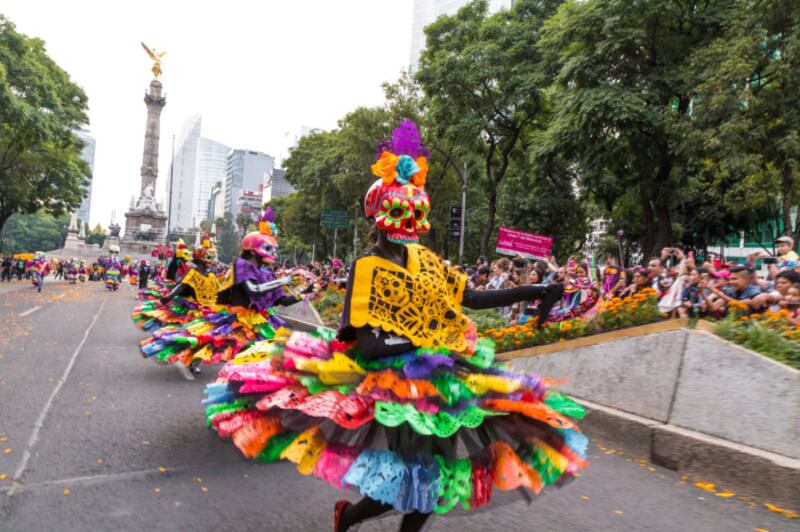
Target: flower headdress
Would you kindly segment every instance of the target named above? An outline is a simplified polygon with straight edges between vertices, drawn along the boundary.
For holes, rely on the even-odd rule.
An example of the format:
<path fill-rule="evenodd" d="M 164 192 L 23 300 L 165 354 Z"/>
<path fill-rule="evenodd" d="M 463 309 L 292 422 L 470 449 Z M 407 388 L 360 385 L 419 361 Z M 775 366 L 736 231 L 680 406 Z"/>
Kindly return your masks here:
<path fill-rule="evenodd" d="M 275 215 L 271 207 L 266 207 L 258 221 L 258 229 L 261 234 L 276 237 L 277 235 L 277 227 L 275 223 Z"/>
<path fill-rule="evenodd" d="M 405 185 L 410 183 L 424 189 L 428 168 L 427 159 L 430 151 L 422 145 L 419 131 L 415 123 L 409 119 L 405 119 L 393 130 L 391 140 L 384 139 L 377 144 L 376 153 L 377 162 L 371 166 L 373 174 L 383 179 L 385 185 L 389 185 L 394 182 Z"/>

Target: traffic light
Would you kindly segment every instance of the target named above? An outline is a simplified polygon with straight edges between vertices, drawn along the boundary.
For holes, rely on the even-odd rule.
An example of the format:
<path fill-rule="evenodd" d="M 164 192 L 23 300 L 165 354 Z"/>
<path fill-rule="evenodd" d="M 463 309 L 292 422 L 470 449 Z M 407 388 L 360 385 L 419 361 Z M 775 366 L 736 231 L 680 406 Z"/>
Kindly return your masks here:
<path fill-rule="evenodd" d="M 450 212 L 449 234 L 451 238 L 456 238 L 460 237 L 461 229 L 462 207 L 451 207 Z"/>

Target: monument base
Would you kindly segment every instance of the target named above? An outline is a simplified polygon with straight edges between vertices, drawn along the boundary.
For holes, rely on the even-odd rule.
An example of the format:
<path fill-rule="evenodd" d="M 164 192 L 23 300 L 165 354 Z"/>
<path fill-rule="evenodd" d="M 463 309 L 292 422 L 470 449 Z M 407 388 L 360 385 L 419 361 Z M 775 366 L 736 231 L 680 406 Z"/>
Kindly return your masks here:
<path fill-rule="evenodd" d="M 76 233 L 70 232 L 67 236 L 63 248 L 46 252 L 47 258 L 55 258 L 69 260 L 73 258 L 84 260 L 92 261 L 105 252 L 96 244 L 88 244 L 83 240 L 78 237 Z"/>
<path fill-rule="evenodd" d="M 146 210 L 134 210 L 128 211 L 125 215 L 126 220 L 125 233 L 123 239 L 123 243 L 139 242 L 151 242 L 155 245 L 163 243 L 166 238 L 166 228 L 167 216 L 162 212 L 148 209 Z"/>

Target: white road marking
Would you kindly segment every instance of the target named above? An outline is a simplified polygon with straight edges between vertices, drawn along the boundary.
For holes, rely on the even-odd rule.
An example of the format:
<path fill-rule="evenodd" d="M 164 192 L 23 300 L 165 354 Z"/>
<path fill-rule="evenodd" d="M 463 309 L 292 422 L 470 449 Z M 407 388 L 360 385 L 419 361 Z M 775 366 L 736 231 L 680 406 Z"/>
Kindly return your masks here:
<path fill-rule="evenodd" d="M 32 449 L 38 441 L 39 433 L 42 427 L 46 417 L 53 404 L 54 400 L 61 388 L 68 378 L 78 356 L 87 340 L 90 333 L 97 321 L 107 301 L 107 296 L 103 301 L 98 311 L 94 317 L 91 323 L 85 331 L 81 341 L 75 350 L 57 384 L 51 393 L 43 408 L 36 419 L 33 430 L 20 462 L 14 473 L 12 480 L 13 484 L 11 488 L 8 492 L 9 496 L 13 495 L 26 469 L 31 456 Z"/>
<path fill-rule="evenodd" d="M 30 309 L 26 311 L 19 314 L 20 317 L 24 317 L 29 315 L 41 308 L 41 306 L 37 306 L 35 307 Z"/>
<path fill-rule="evenodd" d="M 4 492 L 9 493 L 16 488 L 16 492 L 25 492 L 37 490 L 63 485 L 75 486 L 78 485 L 89 485 L 108 482 L 122 481 L 140 478 L 158 474 L 164 475 L 159 469 L 153 468 L 141 470 L 76 477 L 48 480 L 37 483 L 26 485 L 19 485 L 7 487 L 0 487 L 0 493 Z M 168 468 L 168 473 L 178 473 L 189 470 L 196 470 L 198 466 L 194 464 L 190 465 L 177 466 Z M 237 457 L 234 461 L 228 460 L 203 464 L 204 467 L 222 467 L 241 462 Z"/>

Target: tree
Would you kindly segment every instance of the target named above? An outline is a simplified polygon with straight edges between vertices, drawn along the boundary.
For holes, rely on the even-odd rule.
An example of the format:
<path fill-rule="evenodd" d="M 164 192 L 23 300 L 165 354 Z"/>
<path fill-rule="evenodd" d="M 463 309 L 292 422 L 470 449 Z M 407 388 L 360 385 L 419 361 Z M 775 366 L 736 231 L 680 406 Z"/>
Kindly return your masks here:
<path fill-rule="evenodd" d="M 210 232 L 212 229 L 212 224 L 214 223 L 210 220 L 205 220 L 201 221 L 199 225 L 200 229 L 205 232 Z"/>
<path fill-rule="evenodd" d="M 34 213 L 40 209 L 57 216 L 77 208 L 89 182 L 90 171 L 88 165 L 81 157 L 82 142 L 73 131 L 87 123 L 87 96 L 46 53 L 44 42 L 17 32 L 15 26 L 0 14 L 0 229 L 15 212 Z"/>
<path fill-rule="evenodd" d="M 708 181 L 718 189 L 724 186 L 720 201 L 747 218 L 747 231 L 773 217 L 780 220 L 783 234 L 793 234 L 796 243 L 800 238 L 800 216 L 793 223 L 792 214 L 800 205 L 800 182 L 797 175 L 800 164 L 800 110 L 797 105 L 797 96 L 800 91 L 800 3 L 790 0 L 746 0 L 737 3 L 726 13 L 724 33 L 693 57 L 693 67 L 697 74 L 696 145 L 701 147 Z M 761 216 L 753 217 L 755 208 L 764 212 Z"/>
<path fill-rule="evenodd" d="M 254 223 L 254 219 L 252 215 L 248 213 L 244 212 L 239 212 L 236 217 L 236 224 L 240 231 L 243 233 L 247 232 L 250 225 Z"/>
<path fill-rule="evenodd" d="M 86 244 L 96 244 L 101 247 L 103 246 L 107 234 L 103 227 L 98 223 L 91 231 L 87 233 L 86 238 Z"/>
<path fill-rule="evenodd" d="M 639 210 L 637 217 L 643 224 L 642 249 L 652 255 L 674 242 L 675 223 L 680 224 L 680 195 L 674 192 L 688 189 L 690 177 L 702 172 L 702 160 L 691 155 L 690 136 L 695 89 L 691 63 L 693 54 L 715 41 L 723 32 L 723 15 L 730 10 L 734 0 L 652 2 L 623 0 L 589 0 L 565 3 L 547 24 L 539 46 L 555 84 L 553 88 L 555 115 L 542 142 L 536 149 L 539 160 L 557 157 L 576 165 L 581 184 L 611 212 L 619 201 L 630 196 Z"/>
<path fill-rule="evenodd" d="M 480 240 L 480 253 L 486 256 L 490 240 L 495 230 L 499 187 L 504 178 L 513 172 L 512 164 L 517 151 L 530 131 L 538 126 L 546 109 L 544 92 L 550 81 L 543 75 L 537 43 L 543 24 L 555 11 L 561 2 L 557 0 L 519 0 L 511 9 L 489 16 L 486 0 L 476 0 L 462 8 L 454 15 L 440 17 L 425 29 L 427 46 L 422 52 L 416 77 L 430 101 L 427 122 L 432 125 L 437 139 L 447 139 L 451 151 L 458 151 L 463 159 L 477 158 L 480 179 L 485 189 L 487 212 Z"/>
<path fill-rule="evenodd" d="M 45 252 L 62 248 L 67 234 L 67 229 L 70 217 L 63 215 L 57 219 L 43 211 L 31 214 L 15 214 L 9 218 L 4 229 L 4 249 L 11 253 L 28 253 L 41 250 Z"/>
<path fill-rule="evenodd" d="M 234 222 L 232 213 L 226 212 L 222 219 L 217 219 L 217 230 L 220 235 L 219 246 L 219 257 L 222 262 L 229 263 L 233 263 L 238 255 L 242 236 L 238 233 Z"/>

